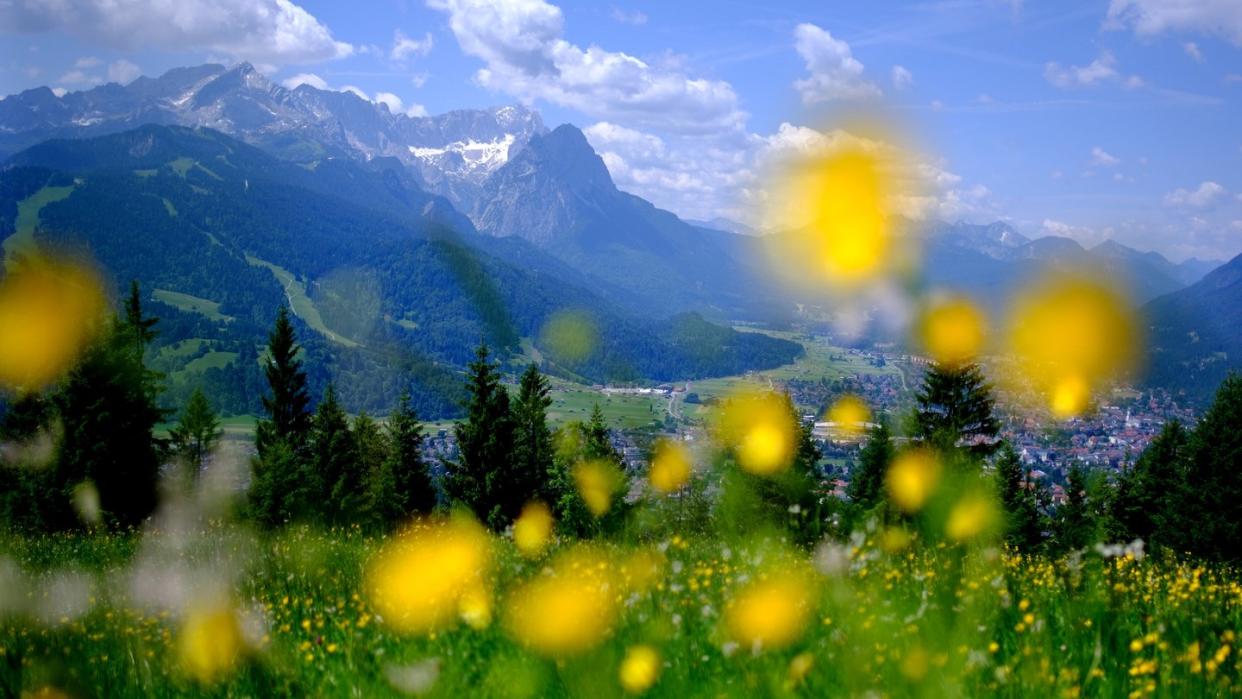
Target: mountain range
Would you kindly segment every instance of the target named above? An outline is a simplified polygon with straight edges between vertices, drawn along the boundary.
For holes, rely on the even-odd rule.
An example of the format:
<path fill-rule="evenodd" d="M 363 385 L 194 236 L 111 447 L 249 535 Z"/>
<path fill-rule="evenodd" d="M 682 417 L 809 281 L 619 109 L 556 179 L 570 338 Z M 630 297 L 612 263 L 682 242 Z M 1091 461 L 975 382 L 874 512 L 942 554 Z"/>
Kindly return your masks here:
<path fill-rule="evenodd" d="M 515 350 L 560 308 L 585 308 L 602 320 L 604 354 L 585 364 L 557 367 L 580 378 L 677 378 L 687 368 L 700 375 L 752 368 L 791 356 L 792 348 L 735 335 L 719 324 L 734 320 L 787 322 L 801 299 L 769 283 L 763 252 L 767 236 L 726 218 L 690 222 L 619 189 L 581 131 L 568 123 L 548 130 L 537 113 L 519 106 L 454 111 L 424 118 L 397 113 L 350 92 L 278 85 L 246 63 L 173 69 L 161 76 L 60 95 L 43 87 L 0 99 L 1 225 L 15 232 L 17 207 L 46 187 L 69 187 L 68 195 L 37 210 L 39 243 L 87 247 L 118 281 L 134 276 L 163 290 L 219 305 L 219 313 L 262 324 L 283 292 L 298 311 L 290 286 L 304 289 L 303 317 L 330 364 L 375 347 L 415 347 L 424 367 L 458 367 L 480 335 Z M 1124 281 L 1138 304 L 1189 290 L 1217 263 L 1192 260 L 1180 264 L 1108 240 L 1088 250 L 1072 239 L 1050 236 L 1030 240 L 1005 222 L 985 224 L 931 222 L 926 225 L 924 284 L 963 291 L 997 305 L 1042 267 L 1093 265 Z M 382 322 L 352 318 L 336 300 L 361 294 L 372 297 Z M 127 233 L 90 219 L 98 210 L 126 211 Z M 686 345 L 710 337 L 723 342 L 719 362 Z M 221 279 L 247 280 L 253 295 L 221 283 Z M 213 273 L 193 271 L 192 264 L 218 264 Z"/>

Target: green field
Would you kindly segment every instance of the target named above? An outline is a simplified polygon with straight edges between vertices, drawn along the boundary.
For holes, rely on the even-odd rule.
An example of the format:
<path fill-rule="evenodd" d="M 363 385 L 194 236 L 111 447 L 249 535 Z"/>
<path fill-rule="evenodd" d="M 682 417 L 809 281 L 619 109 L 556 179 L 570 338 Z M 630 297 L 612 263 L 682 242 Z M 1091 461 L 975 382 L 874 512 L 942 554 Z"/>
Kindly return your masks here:
<path fill-rule="evenodd" d="M 359 343 L 333 331 L 326 326 L 317 307 L 307 295 L 305 287 L 292 273 L 277 265 L 247 254 L 246 261 L 251 265 L 265 267 L 273 273 L 284 288 L 292 311 L 312 328 L 334 342 L 349 347 L 359 347 Z"/>
<path fill-rule="evenodd" d="M 350 530 L 303 530 L 260 536 L 219 522 L 173 534 L 51 536 L 0 542 L 7 587 L 0 590 L 0 690 L 9 696 L 399 696 L 404 692 L 435 697 L 622 697 L 622 682 L 650 697 L 779 697 L 868 696 L 931 697 L 1224 696 L 1234 694 L 1240 678 L 1236 635 L 1242 631 L 1242 589 L 1233 570 L 1126 557 L 1067 559 L 1029 558 L 972 548 L 908 545 L 903 551 L 868 537 L 811 567 L 807 555 L 761 539 L 726 540 L 686 537 L 655 529 L 646 544 L 561 542 L 535 559 L 522 558 L 507 537 L 493 538 L 490 575 L 472 600 L 467 624 L 451 611 L 432 627 L 395 626 L 366 580 L 377 552 L 389 541 Z M 400 581 L 429 591 L 425 604 L 461 605 L 462 587 L 425 588 L 467 573 L 415 566 Z M 575 593 L 545 599 L 535 618 L 519 616 L 532 603 L 525 583 L 563 579 Z M 637 648 L 653 661 L 623 675 L 622 665 Z"/>
<path fill-rule="evenodd" d="M 61 187 L 45 186 L 34 194 L 18 203 L 15 224 L 15 232 L 3 241 L 3 250 L 6 268 L 10 267 L 16 254 L 28 254 L 36 249 L 35 231 L 40 223 L 39 214 L 43 207 L 51 203 L 65 199 L 73 192 L 75 186 L 65 186 Z"/>
<path fill-rule="evenodd" d="M 216 351 L 211 351 L 200 357 L 194 359 L 186 364 L 184 370 L 188 372 L 200 372 L 212 368 L 224 368 L 234 361 L 238 357 L 238 352 Z"/>
<path fill-rule="evenodd" d="M 156 300 L 187 312 L 197 313 L 206 317 L 210 320 L 227 322 L 233 320 L 233 318 L 219 312 L 220 303 L 179 292 L 158 288 L 153 291 L 153 296 Z"/>

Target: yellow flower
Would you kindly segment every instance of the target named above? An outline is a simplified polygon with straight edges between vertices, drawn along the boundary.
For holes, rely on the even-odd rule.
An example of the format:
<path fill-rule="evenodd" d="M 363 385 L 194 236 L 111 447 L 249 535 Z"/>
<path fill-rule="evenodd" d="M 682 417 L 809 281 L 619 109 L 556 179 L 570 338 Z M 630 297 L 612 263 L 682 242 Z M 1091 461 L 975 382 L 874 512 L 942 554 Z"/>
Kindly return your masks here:
<path fill-rule="evenodd" d="M 812 588 L 804 577 L 795 573 L 781 573 L 747 584 L 728 604 L 725 611 L 725 620 L 729 633 L 733 640 L 755 649 L 778 649 L 788 646 L 801 636 L 811 615 Z"/>
<path fill-rule="evenodd" d="M 459 615 L 468 626 L 477 630 L 485 628 L 490 624 L 492 616 L 492 600 L 491 593 L 481 581 L 469 586 L 462 594 L 458 602 Z"/>
<path fill-rule="evenodd" d="M 727 400 L 718 416 L 717 432 L 722 442 L 734 450 L 740 466 L 745 470 L 758 475 L 773 475 L 786 469 L 792 460 L 796 446 L 797 425 L 784 397 L 769 391 L 752 391 L 739 394 Z"/>
<path fill-rule="evenodd" d="M 898 455 L 887 472 L 886 485 L 890 498 L 897 507 L 907 513 L 914 513 L 921 509 L 938 485 L 941 473 L 941 466 L 934 453 L 925 449 L 914 449 Z"/>
<path fill-rule="evenodd" d="M 540 332 L 541 345 L 558 361 L 577 363 L 589 358 L 595 350 L 598 334 L 595 323 L 589 315 L 581 311 L 569 310 L 555 312 L 545 323 Z"/>
<path fill-rule="evenodd" d="M 450 519 L 415 525 L 383 548 L 372 564 L 368 578 L 369 597 L 375 609 L 387 624 L 404 633 L 427 633 L 449 624 L 464 612 L 460 603 L 468 593 L 474 596 L 468 600 L 473 610 L 478 610 L 480 590 L 484 590 L 491 563 L 490 543 L 484 530 L 473 520 L 463 516 L 456 516 Z"/>
<path fill-rule="evenodd" d="M 589 511 L 597 518 L 602 517 L 610 509 L 613 497 L 622 480 L 616 465 L 606 460 L 590 460 L 579 463 L 574 469 L 573 474 L 578 491 Z"/>
<path fill-rule="evenodd" d="M 203 683 L 212 682 L 235 665 L 243 651 L 243 639 L 236 615 L 230 605 L 207 605 L 193 609 L 184 618 L 178 635 L 177 655 L 181 668 L 193 678 Z"/>
<path fill-rule="evenodd" d="M 628 649 L 620 667 L 619 674 L 620 683 L 625 690 L 632 694 L 639 694 L 644 692 L 654 684 L 660 673 L 660 657 L 656 649 L 648 645 L 635 645 Z"/>
<path fill-rule="evenodd" d="M 610 633 L 617 614 L 617 587 L 611 579 L 609 563 L 601 554 L 587 548 L 578 548 L 562 554 L 548 570 L 520 586 L 512 592 L 507 606 L 506 625 L 511 634 L 521 642 L 537 652 L 552 657 L 569 656 L 589 649 L 599 644 Z"/>
<path fill-rule="evenodd" d="M 689 450 L 682 444 L 666 439 L 662 439 L 657 443 L 653 452 L 649 474 L 649 479 L 652 487 L 661 492 L 668 493 L 673 492 L 685 486 L 691 476 L 692 468 L 692 462 Z"/>
<path fill-rule="evenodd" d="M 998 522 L 999 514 L 992 499 L 981 493 L 970 493 L 959 500 L 951 509 L 946 524 L 946 534 L 949 539 L 958 542 L 962 542 L 974 539 L 990 529 Z"/>
<path fill-rule="evenodd" d="M 834 423 L 836 429 L 845 435 L 851 437 L 860 435 L 864 431 L 866 424 L 870 419 L 870 410 L 864 401 L 856 395 L 848 394 L 839 398 L 830 408 L 827 416 L 829 421 Z"/>
<path fill-rule="evenodd" d="M 805 679 L 813 667 L 814 663 L 814 655 L 809 652 L 804 652 L 797 655 L 791 660 L 787 669 L 787 678 L 788 684 L 795 686 L 800 685 Z"/>
<path fill-rule="evenodd" d="M 513 528 L 513 536 L 515 544 L 521 553 L 531 557 L 539 555 L 547 545 L 550 539 L 553 525 L 553 518 L 548 506 L 541 502 L 535 501 L 525 505 Z"/>
<path fill-rule="evenodd" d="M 68 262 L 59 262 L 36 256 L 27 259 L 0 282 L 0 375 L 0 385 L 21 391 L 37 390 L 54 381 L 74 363 L 101 328 L 105 306 L 103 288 L 97 276 L 84 266 Z"/>
<path fill-rule="evenodd" d="M 937 363 L 954 366 L 973 360 L 982 350 L 986 332 L 984 314 L 966 298 L 955 296 L 935 301 L 925 308 L 918 326 L 921 344 Z"/>

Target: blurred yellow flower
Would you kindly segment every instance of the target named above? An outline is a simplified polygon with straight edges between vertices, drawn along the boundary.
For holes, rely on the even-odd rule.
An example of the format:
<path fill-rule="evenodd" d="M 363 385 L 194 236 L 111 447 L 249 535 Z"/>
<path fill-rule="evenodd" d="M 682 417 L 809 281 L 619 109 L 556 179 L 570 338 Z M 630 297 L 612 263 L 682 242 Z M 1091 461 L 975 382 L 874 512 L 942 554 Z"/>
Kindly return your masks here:
<path fill-rule="evenodd" d="M 798 654 L 791 660 L 787 669 L 787 680 L 790 685 L 795 686 L 800 685 L 813 668 L 814 664 L 814 655 L 808 651 Z"/>
<path fill-rule="evenodd" d="M 828 412 L 828 421 L 834 423 L 837 430 L 848 436 L 857 436 L 863 433 L 870 418 L 870 411 L 866 403 L 859 396 L 848 394 L 839 398 L 830 408 Z"/>
<path fill-rule="evenodd" d="M 984 314 L 966 298 L 955 296 L 934 301 L 925 308 L 918 324 L 919 341 L 936 363 L 954 366 L 969 362 L 976 358 L 982 350 L 986 334 L 986 324 Z"/>
<path fill-rule="evenodd" d="M 554 313 L 544 324 L 540 333 L 541 344 L 555 360 L 576 363 L 588 359 L 594 351 L 597 344 L 597 332 L 595 323 L 589 315 L 584 312 L 575 310 L 564 310 Z"/>
<path fill-rule="evenodd" d="M 461 618 L 469 627 L 479 630 L 486 628 L 490 624 L 492 617 L 492 597 L 489 589 L 481 581 L 469 586 L 462 594 L 458 603 L 458 610 Z"/>
<path fill-rule="evenodd" d="M 945 527 L 946 536 L 952 541 L 961 542 L 971 540 L 991 530 L 998 524 L 1000 515 L 993 500 L 984 493 L 967 493 L 951 508 Z"/>
<path fill-rule="evenodd" d="M 692 462 L 689 450 L 681 443 L 666 439 L 658 441 L 653 451 L 649 473 L 649 479 L 652 487 L 661 492 L 668 493 L 673 492 L 685 486 L 691 476 Z"/>
<path fill-rule="evenodd" d="M 180 666 L 187 674 L 202 683 L 212 682 L 233 668 L 243 652 L 243 636 L 235 613 L 228 604 L 202 606 L 191 610 L 182 622 L 177 641 L 177 655 Z"/>
<path fill-rule="evenodd" d="M 418 523 L 386 545 L 379 553 L 371 566 L 367 586 L 371 602 L 384 621 L 398 631 L 406 633 L 427 633 L 447 625 L 462 615 L 478 618 L 491 564 L 490 542 L 485 531 L 472 519 L 459 515 L 446 520 Z"/>
<path fill-rule="evenodd" d="M 589 460 L 580 463 L 574 468 L 573 475 L 578 491 L 589 511 L 596 517 L 602 517 L 610 509 L 613 497 L 622 480 L 617 466 L 609 460 Z"/>
<path fill-rule="evenodd" d="M 553 526 L 553 518 L 550 510 L 547 505 L 539 501 L 534 501 L 525 505 L 522 511 L 513 526 L 513 536 L 515 544 L 521 553 L 531 557 L 539 555 L 547 545 L 550 539 Z"/>
<path fill-rule="evenodd" d="M 0 385 L 17 390 L 36 390 L 56 380 L 69 369 L 102 327 L 105 308 L 104 291 L 98 277 L 86 267 L 72 262 L 61 262 L 39 257 L 27 259 L 0 282 L 0 375 Z"/>
<path fill-rule="evenodd" d="M 941 472 L 941 465 L 934 453 L 926 449 L 912 449 L 897 456 L 887 472 L 886 485 L 890 498 L 899 509 L 907 513 L 914 513 L 921 509 L 939 484 Z"/>
<path fill-rule="evenodd" d="M 1041 279 L 1020 294 L 1011 311 L 1009 334 L 1010 350 L 1025 375 L 1047 399 L 1050 409 L 1059 417 L 1070 417 L 1083 411 L 1100 385 L 1123 375 L 1132 368 L 1138 356 L 1139 331 L 1131 304 L 1100 274 L 1058 272 Z"/>
<path fill-rule="evenodd" d="M 620 667 L 619 674 L 620 683 L 627 692 L 634 694 L 639 694 L 644 692 L 654 684 L 660 673 L 660 657 L 656 649 L 648 645 L 635 645 L 628 649 Z"/>
<path fill-rule="evenodd" d="M 798 639 L 804 631 L 811 614 L 812 589 L 805 577 L 794 573 L 781 572 L 748 584 L 728 602 L 725 612 L 725 620 L 731 639 L 747 647 L 768 650 L 784 648 Z"/>
<path fill-rule="evenodd" d="M 589 549 L 580 548 L 562 554 L 549 569 L 523 584 L 511 593 L 506 611 L 506 627 L 515 638 L 536 652 L 553 657 L 569 656 L 595 647 L 611 632 L 618 611 L 617 588 L 611 579 L 609 561 L 602 555 Z"/>
<path fill-rule="evenodd" d="M 718 438 L 727 446 L 734 449 L 740 466 L 745 470 L 758 475 L 770 475 L 786 470 L 795 454 L 797 424 L 783 397 L 771 391 L 746 391 L 727 399 L 720 412 L 717 421 Z"/>

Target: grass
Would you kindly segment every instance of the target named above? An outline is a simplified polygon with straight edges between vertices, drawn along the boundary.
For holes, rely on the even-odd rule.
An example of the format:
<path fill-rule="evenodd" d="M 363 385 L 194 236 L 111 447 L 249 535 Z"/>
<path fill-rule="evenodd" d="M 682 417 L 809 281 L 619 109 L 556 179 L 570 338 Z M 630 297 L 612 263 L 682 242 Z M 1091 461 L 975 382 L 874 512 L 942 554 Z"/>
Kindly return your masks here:
<path fill-rule="evenodd" d="M 226 322 L 233 320 L 233 318 L 219 312 L 220 303 L 180 292 L 157 288 L 153 292 L 154 299 L 183 311 L 195 313 L 202 315 L 213 321 Z"/>
<path fill-rule="evenodd" d="M 211 368 L 224 368 L 234 361 L 238 357 L 238 352 L 216 351 L 211 351 L 202 356 L 188 362 L 184 367 L 184 371 L 191 372 L 201 372 Z"/>
<path fill-rule="evenodd" d="M 75 186 L 65 186 L 61 187 L 45 186 L 29 197 L 18 203 L 18 212 L 15 221 L 15 232 L 3 241 L 3 250 L 6 268 L 11 268 L 16 255 L 33 253 L 38 248 L 34 233 L 40 224 L 39 214 L 43 207 L 51 203 L 65 199 L 72 194 Z"/>
<path fill-rule="evenodd" d="M 395 687 L 417 686 L 434 697 L 623 697 L 618 671 L 628 649 L 646 645 L 660 657 L 649 697 L 916 696 L 1222 696 L 1233 692 L 1240 677 L 1236 635 L 1242 630 L 1242 592 L 1235 571 L 1146 558 L 1031 559 L 984 548 L 917 546 L 895 551 L 872 538 L 860 539 L 813 572 L 806 556 L 764 539 L 726 540 L 710 536 L 659 535 L 646 544 L 561 542 L 541 558 L 523 559 L 506 537 L 495 540 L 487 596 L 491 614 L 473 628 L 450 617 L 435 633 L 401 633 L 382 618 L 364 581 L 372 558 L 387 541 L 352 530 L 292 530 L 270 537 L 217 522 L 191 533 L 44 537 L 7 541 L 0 550 L 31 578 L 24 594 L 6 597 L 7 606 L 32 610 L 0 621 L 0 686 L 11 695 L 54 687 L 78 696 L 395 696 Z M 568 597 L 556 608 L 588 615 L 539 619 L 544 626 L 599 625 L 576 652 L 546 655 L 523 643 L 521 630 L 508 623 L 522 582 L 546 575 L 544 568 L 572 550 L 601 561 L 593 580 L 606 580 L 618 593 L 599 618 Z M 739 621 L 731 610 L 745 604 L 753 581 L 788 581 L 787 597 L 766 598 L 767 613 Z M 208 600 L 228 600 L 211 633 L 186 640 Z M 765 646 L 738 641 L 764 631 L 787 631 Z M 230 597 L 211 597 L 215 585 L 234 591 Z"/>
<path fill-rule="evenodd" d="M 328 328 L 313 301 L 307 296 L 305 286 L 292 273 L 277 265 L 247 254 L 246 261 L 251 265 L 265 267 L 273 273 L 284 288 L 292 311 L 313 329 L 332 341 L 348 347 L 359 347 L 359 343 L 335 332 Z"/>
<path fill-rule="evenodd" d="M 552 403 L 548 411 L 549 422 L 554 425 L 561 425 L 571 421 L 586 421 L 592 412 L 594 405 L 598 403 L 608 424 L 613 428 L 628 430 L 650 426 L 653 420 L 663 421 L 668 400 L 661 396 L 606 394 L 588 387 L 557 379 L 551 379 L 552 389 L 551 393 Z"/>

